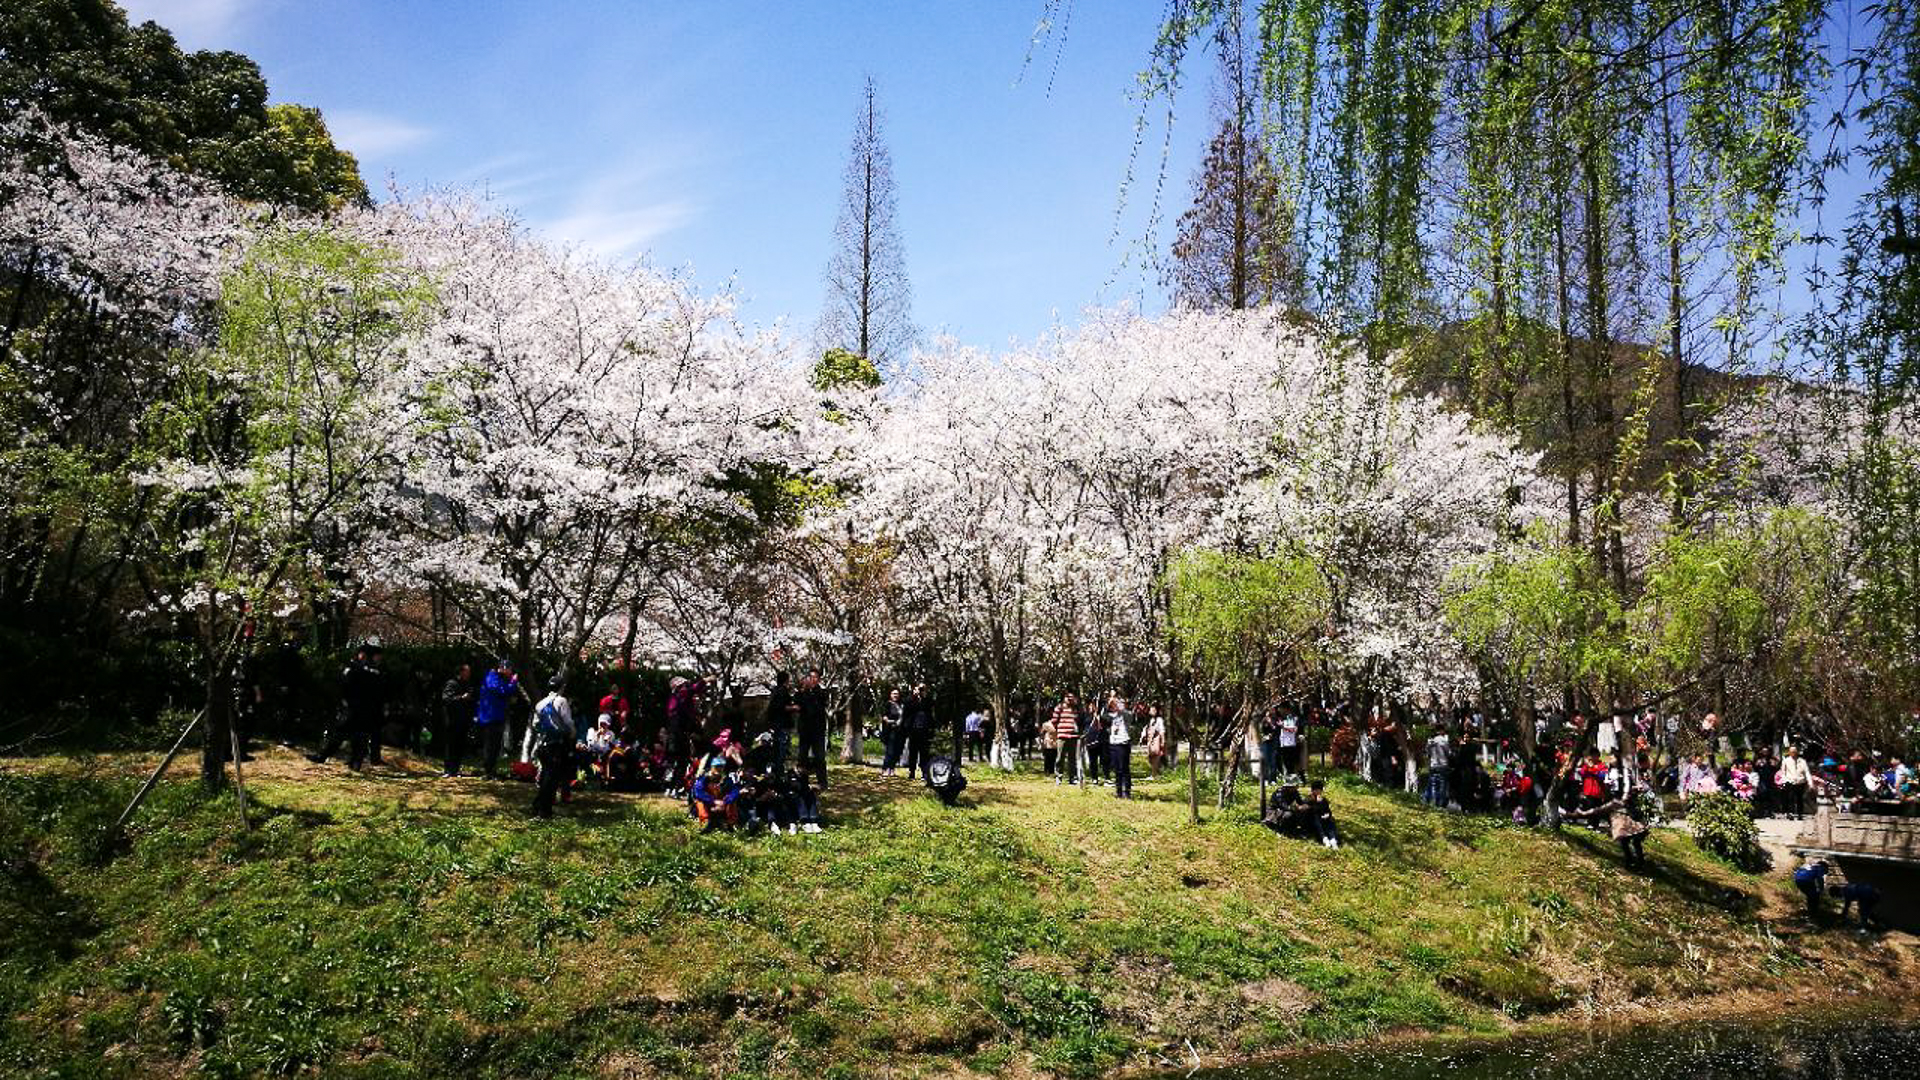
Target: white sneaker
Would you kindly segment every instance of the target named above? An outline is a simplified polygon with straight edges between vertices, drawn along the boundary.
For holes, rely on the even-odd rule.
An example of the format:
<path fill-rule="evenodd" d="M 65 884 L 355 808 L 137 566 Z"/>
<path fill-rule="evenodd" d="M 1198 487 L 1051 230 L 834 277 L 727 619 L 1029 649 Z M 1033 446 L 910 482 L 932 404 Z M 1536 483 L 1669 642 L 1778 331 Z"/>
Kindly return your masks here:
<path fill-rule="evenodd" d="M 1323 847 L 1330 849 L 1335 848 L 1335 842 L 1332 838 L 1328 837 L 1322 839 Z"/>
<path fill-rule="evenodd" d="M 807 832 L 811 834 L 818 834 L 822 832 L 822 830 L 818 823 L 807 823 L 805 827 Z"/>

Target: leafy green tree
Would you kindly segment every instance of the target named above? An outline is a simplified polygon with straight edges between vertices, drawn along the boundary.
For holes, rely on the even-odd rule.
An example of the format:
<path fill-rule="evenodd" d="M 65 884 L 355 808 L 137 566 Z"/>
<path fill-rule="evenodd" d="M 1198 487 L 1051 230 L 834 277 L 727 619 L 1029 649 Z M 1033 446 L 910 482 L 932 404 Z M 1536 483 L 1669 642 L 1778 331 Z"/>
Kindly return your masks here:
<path fill-rule="evenodd" d="M 18 0 L 0 8 L 0 114 L 13 115 L 31 109 L 217 182 L 233 195 L 323 212 L 369 198 L 351 155 L 334 147 L 317 110 L 295 106 L 268 106 L 268 87 L 254 60 L 233 51 L 182 51 L 170 32 L 152 21 L 131 27 L 123 10 L 109 0 Z"/>
<path fill-rule="evenodd" d="M 810 382 L 814 389 L 824 392 L 850 388 L 873 389 L 882 385 L 883 379 L 877 367 L 865 357 L 842 348 L 828 348 L 813 366 L 810 376 Z"/>
<path fill-rule="evenodd" d="M 1596 573 L 1587 553 L 1534 534 L 1527 542 L 1493 553 L 1469 565 L 1459 575 L 1445 606 L 1448 623 L 1467 653 L 1479 666 L 1493 698 L 1504 703 L 1514 718 L 1522 748 L 1530 756 L 1535 750 L 1535 710 L 1542 697 L 1558 694 L 1573 704 L 1609 700 L 1628 666 L 1619 601 Z"/>
<path fill-rule="evenodd" d="M 406 423 L 425 422 L 398 384 L 399 356 L 427 314 L 433 293 L 389 254 L 320 230 L 302 229 L 267 234 L 223 284 L 218 345 L 179 357 L 185 373 L 173 398 L 154 404 L 147 419 L 148 452 L 136 482 L 150 491 L 161 508 L 149 563 L 157 607 L 171 614 L 197 645 L 204 684 L 208 731 L 202 776 L 210 787 L 222 785 L 236 667 L 262 625 L 305 609 L 326 612 L 351 599 L 381 496 L 394 473 L 397 434 Z"/>
<path fill-rule="evenodd" d="M 353 154 L 336 147 L 319 109 L 290 103 L 281 103 L 268 106 L 267 152 L 270 159 L 263 163 L 262 179 L 268 182 L 268 190 L 278 197 L 301 207 L 337 210 L 347 205 L 367 205 L 370 199 Z"/>
<path fill-rule="evenodd" d="M 1284 554 L 1260 558 L 1202 549 L 1179 555 L 1167 573 L 1170 597 L 1169 631 L 1177 658 L 1192 671 L 1211 699 L 1235 698 L 1243 723 L 1260 697 L 1292 683 L 1296 689 L 1312 676 L 1318 646 L 1330 616 L 1331 598 L 1325 576 L 1308 557 Z M 1220 800 L 1224 806 L 1237 768 L 1222 771 Z M 1189 759 L 1190 813 L 1198 820 L 1192 755 Z M 1234 732 L 1203 732 L 1197 727 L 1188 737 L 1199 747 L 1202 735 L 1218 739 Z"/>

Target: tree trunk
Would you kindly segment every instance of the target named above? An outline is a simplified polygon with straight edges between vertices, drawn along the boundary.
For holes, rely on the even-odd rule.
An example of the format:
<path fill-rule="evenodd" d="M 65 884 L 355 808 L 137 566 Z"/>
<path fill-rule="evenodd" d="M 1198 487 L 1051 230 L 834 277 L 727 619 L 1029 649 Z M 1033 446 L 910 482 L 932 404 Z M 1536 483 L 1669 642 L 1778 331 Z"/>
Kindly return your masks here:
<path fill-rule="evenodd" d="M 205 687 L 205 719 L 201 774 L 203 784 L 209 792 L 217 792 L 223 789 L 227 781 L 225 764 L 230 751 L 233 696 L 232 683 L 225 657 L 209 656 Z"/>
<path fill-rule="evenodd" d="M 1189 735 L 1189 749 L 1187 757 L 1188 787 L 1188 797 L 1190 817 L 1190 823 L 1196 825 L 1200 823 L 1198 802 L 1197 762 L 1200 740 Z"/>
<path fill-rule="evenodd" d="M 843 714 L 843 745 L 839 757 L 840 763 L 856 765 L 864 764 L 864 726 L 862 721 L 861 694 L 857 683 L 849 691 Z"/>
<path fill-rule="evenodd" d="M 990 765 L 1004 772 L 1014 772 L 1015 765 L 1008 735 L 1012 717 L 1009 694 L 1003 689 L 996 686 L 990 693 L 989 698 L 994 725 L 993 741 L 989 756 Z"/>

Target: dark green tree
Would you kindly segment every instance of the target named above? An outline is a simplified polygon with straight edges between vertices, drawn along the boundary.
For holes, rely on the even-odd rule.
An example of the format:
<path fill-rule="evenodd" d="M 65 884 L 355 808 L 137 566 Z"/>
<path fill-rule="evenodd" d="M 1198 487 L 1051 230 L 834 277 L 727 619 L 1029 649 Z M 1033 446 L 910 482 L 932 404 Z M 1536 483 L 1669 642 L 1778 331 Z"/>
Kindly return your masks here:
<path fill-rule="evenodd" d="M 369 197 L 351 155 L 334 146 L 316 109 L 268 105 L 268 86 L 253 60 L 234 51 L 182 51 L 169 31 L 152 21 L 131 27 L 123 10 L 108 0 L 13 0 L 0 8 L 0 115 L 15 115 L 34 108 L 59 123 L 76 127 L 212 180 L 239 197 L 324 212 L 346 203 L 365 203 Z"/>

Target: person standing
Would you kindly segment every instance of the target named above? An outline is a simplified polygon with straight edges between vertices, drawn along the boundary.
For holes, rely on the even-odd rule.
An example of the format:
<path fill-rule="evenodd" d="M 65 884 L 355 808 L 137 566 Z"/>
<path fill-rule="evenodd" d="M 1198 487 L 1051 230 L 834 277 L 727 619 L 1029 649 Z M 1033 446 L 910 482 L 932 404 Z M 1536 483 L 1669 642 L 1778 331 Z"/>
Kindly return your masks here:
<path fill-rule="evenodd" d="M 1781 802 L 1778 784 L 1779 760 L 1770 746 L 1763 746 L 1755 756 L 1752 765 L 1754 792 L 1754 813 L 1759 817 L 1772 817 L 1777 813 Z"/>
<path fill-rule="evenodd" d="M 459 775 L 469 731 L 475 720 L 475 691 L 472 681 L 472 665 L 463 663 L 443 686 L 440 695 L 440 707 L 445 755 L 443 777 L 452 778 Z"/>
<path fill-rule="evenodd" d="M 1058 742 L 1054 720 L 1050 715 L 1040 724 L 1039 737 L 1043 766 L 1043 775 L 1054 777 L 1056 785 L 1060 782 L 1057 766 L 1058 760 Z"/>
<path fill-rule="evenodd" d="M 819 669 L 808 669 L 795 701 L 795 708 L 799 740 L 797 768 L 804 775 L 811 766 L 818 777 L 820 790 L 827 788 L 827 730 L 828 692 L 822 685 Z"/>
<path fill-rule="evenodd" d="M 631 740 L 637 737 L 637 733 L 629 731 L 630 719 L 630 702 L 617 682 L 609 684 L 607 692 L 600 700 L 598 707 L 598 714 L 609 716 L 613 731 L 621 738 Z"/>
<path fill-rule="evenodd" d="M 883 761 L 881 776 L 896 776 L 904 742 L 905 713 L 900 688 L 889 689 L 888 699 L 883 708 L 881 722 L 881 736 L 883 747 Z"/>
<path fill-rule="evenodd" d="M 383 764 L 377 743 L 379 726 L 384 722 L 387 693 L 385 677 L 379 666 L 382 650 L 376 638 L 363 643 L 342 673 L 342 701 L 343 723 L 337 725 L 328 742 L 319 753 L 308 757 L 315 764 L 322 763 L 339 752 L 344 744 L 350 744 L 348 768 L 360 772 L 368 760 L 370 745 L 373 764 Z"/>
<path fill-rule="evenodd" d="M 1275 705 L 1267 708 L 1261 715 L 1257 724 L 1258 779 L 1263 786 L 1276 782 L 1280 772 L 1278 735 L 1279 729 L 1279 707 Z"/>
<path fill-rule="evenodd" d="M 1054 736 L 1057 746 L 1058 758 L 1057 783 L 1063 776 L 1068 784 L 1077 784 L 1079 780 L 1076 757 L 1079 737 L 1078 704 L 1075 695 L 1068 693 L 1054 710 L 1053 717 Z"/>
<path fill-rule="evenodd" d="M 766 714 L 768 729 L 773 735 L 773 767 L 776 772 L 784 770 L 791 751 L 791 737 L 798 706 L 794 700 L 788 673 L 783 670 L 776 673 L 773 685 L 770 690 Z"/>
<path fill-rule="evenodd" d="M 669 679 L 669 693 L 665 711 L 665 723 L 669 763 L 676 776 L 680 775 L 699 751 L 695 747 L 700 731 L 699 696 L 702 685 L 700 680 L 677 675 Z M 738 711 L 741 688 L 735 685 L 727 703 L 728 710 Z M 724 726 L 737 730 L 742 727 L 739 716 L 729 716 Z"/>
<path fill-rule="evenodd" d="M 1426 746 L 1428 765 L 1428 776 L 1423 798 L 1428 805 L 1442 809 L 1447 807 L 1449 799 L 1450 738 L 1444 728 L 1437 728 L 1429 739 Z"/>
<path fill-rule="evenodd" d="M 1811 777 L 1810 769 L 1798 747 L 1788 746 L 1778 769 L 1780 802 L 1786 813 L 1794 820 L 1800 820 L 1805 813 L 1806 799 Z"/>
<path fill-rule="evenodd" d="M 1165 722 L 1157 707 L 1150 707 L 1143 739 L 1150 768 L 1150 777 L 1157 781 L 1166 762 L 1167 739 Z"/>
<path fill-rule="evenodd" d="M 1283 711 L 1279 724 L 1277 739 L 1280 751 L 1280 766 L 1286 776 L 1304 776 L 1304 767 L 1302 757 L 1301 718 L 1298 710 L 1288 705 Z"/>
<path fill-rule="evenodd" d="M 1130 800 L 1132 787 L 1131 766 L 1133 716 L 1125 701 L 1116 697 L 1111 700 L 1105 723 L 1109 769 L 1117 798 Z"/>
<path fill-rule="evenodd" d="M 927 770 L 930 764 L 929 744 L 933 728 L 932 701 L 923 682 L 914 687 L 905 706 L 905 736 L 907 741 L 906 774 L 910 780 L 914 777 L 917 769 L 922 779 L 928 779 Z"/>
<path fill-rule="evenodd" d="M 1109 781 L 1106 772 L 1108 739 L 1105 711 L 1090 708 L 1080 735 L 1085 766 L 1085 777 L 1088 785 L 1103 786 Z M 1114 700 L 1110 694 L 1109 704 Z"/>
<path fill-rule="evenodd" d="M 498 762 L 510 722 L 509 710 L 512 697 L 520 692 L 519 681 L 510 661 L 502 657 L 487 674 L 477 695 L 475 711 L 472 720 L 480 740 L 484 776 L 489 780 L 498 778 Z"/>
<path fill-rule="evenodd" d="M 564 676 L 554 675 L 550 682 L 550 693 L 535 705 L 530 729 L 534 735 L 533 755 L 539 766 L 538 786 L 531 811 L 534 816 L 551 819 L 556 795 L 569 779 L 578 741 L 569 703 L 564 694 Z"/>
<path fill-rule="evenodd" d="M 977 761 L 985 759 L 985 718 L 980 708 L 976 707 L 968 712 L 964 719 L 964 725 L 967 761 Z"/>

